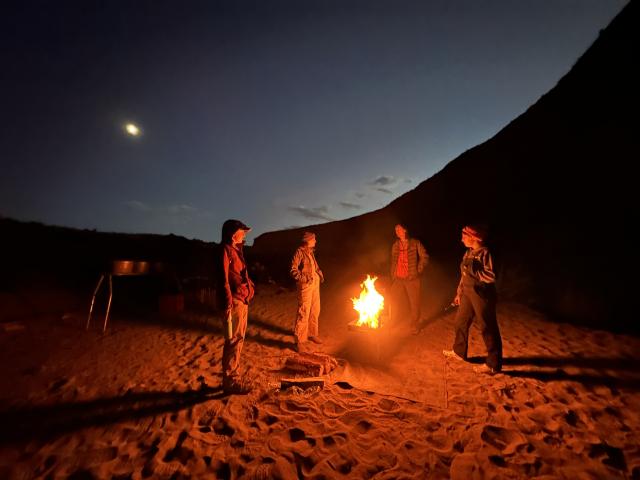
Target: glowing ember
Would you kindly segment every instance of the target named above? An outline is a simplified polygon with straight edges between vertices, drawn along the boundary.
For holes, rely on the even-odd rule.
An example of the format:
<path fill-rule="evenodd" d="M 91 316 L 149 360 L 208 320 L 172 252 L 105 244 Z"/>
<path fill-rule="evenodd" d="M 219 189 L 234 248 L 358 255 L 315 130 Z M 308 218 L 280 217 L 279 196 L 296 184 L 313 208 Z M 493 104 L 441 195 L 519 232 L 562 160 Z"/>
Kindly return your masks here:
<path fill-rule="evenodd" d="M 378 277 L 371 278 L 368 274 L 366 280 L 361 285 L 362 290 L 360 294 L 359 298 L 352 298 L 354 308 L 359 314 L 359 318 L 357 322 L 357 326 L 367 326 L 371 328 L 379 328 L 379 317 L 384 305 L 384 298 L 375 288 L 374 284 Z"/>

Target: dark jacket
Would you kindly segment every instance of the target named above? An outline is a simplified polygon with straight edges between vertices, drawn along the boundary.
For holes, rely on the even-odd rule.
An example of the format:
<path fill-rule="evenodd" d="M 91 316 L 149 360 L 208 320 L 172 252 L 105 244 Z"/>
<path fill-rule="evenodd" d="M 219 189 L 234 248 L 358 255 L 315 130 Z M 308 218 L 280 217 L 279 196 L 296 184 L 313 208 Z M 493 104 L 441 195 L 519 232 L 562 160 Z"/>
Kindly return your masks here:
<path fill-rule="evenodd" d="M 418 240 L 413 238 L 409 238 L 408 241 L 407 251 L 408 255 L 408 281 L 417 278 L 422 272 L 426 266 L 429 260 L 429 256 L 421 242 Z M 398 239 L 393 243 L 391 250 L 391 255 L 390 274 L 392 279 L 396 279 L 396 272 L 400 248 L 400 240 Z"/>
<path fill-rule="evenodd" d="M 491 287 L 495 286 L 496 277 L 494 269 L 492 255 L 486 246 L 481 246 L 477 249 L 467 248 L 460 265 L 461 277 L 457 291 L 458 296 L 462 294 L 464 287 Z"/>

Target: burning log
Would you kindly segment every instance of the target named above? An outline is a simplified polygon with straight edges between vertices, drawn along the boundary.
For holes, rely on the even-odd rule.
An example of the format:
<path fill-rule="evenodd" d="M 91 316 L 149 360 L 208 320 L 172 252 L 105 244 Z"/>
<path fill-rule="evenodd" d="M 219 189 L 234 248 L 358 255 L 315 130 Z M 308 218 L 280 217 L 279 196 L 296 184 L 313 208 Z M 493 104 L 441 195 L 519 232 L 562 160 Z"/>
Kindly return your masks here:
<path fill-rule="evenodd" d="M 361 285 L 362 290 L 358 298 L 352 298 L 353 308 L 359 313 L 359 318 L 349 323 L 347 327 L 349 331 L 357 333 L 361 338 L 357 341 L 373 353 L 373 360 L 378 363 L 381 359 L 380 333 L 383 326 L 382 317 L 385 301 L 384 297 L 376 290 L 375 285 L 377 277 L 368 276 Z"/>
<path fill-rule="evenodd" d="M 376 328 L 371 327 L 366 325 L 359 324 L 357 320 L 353 320 L 347 324 L 347 329 L 352 332 L 367 334 L 374 334 L 379 331 L 384 330 L 384 325 L 381 323 L 380 327 Z"/>
<path fill-rule="evenodd" d="M 375 285 L 376 277 L 371 278 L 368 274 L 367 277 L 361 285 L 362 290 L 358 298 L 352 298 L 353 307 L 359 314 L 359 318 L 357 322 L 358 327 L 364 325 L 375 330 L 380 327 L 379 317 L 384 307 L 384 297 L 376 290 Z"/>

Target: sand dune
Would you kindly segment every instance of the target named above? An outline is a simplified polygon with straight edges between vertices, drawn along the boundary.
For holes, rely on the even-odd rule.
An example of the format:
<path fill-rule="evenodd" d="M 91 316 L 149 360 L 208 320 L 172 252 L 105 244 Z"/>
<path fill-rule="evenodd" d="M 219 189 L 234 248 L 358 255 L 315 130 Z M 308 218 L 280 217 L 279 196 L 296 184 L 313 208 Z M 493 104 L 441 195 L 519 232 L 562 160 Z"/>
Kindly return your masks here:
<path fill-rule="evenodd" d="M 443 359 L 440 351 L 452 342 L 452 315 L 430 323 L 419 336 L 396 335 L 395 344 L 384 343 L 377 362 L 357 351 L 340 313 L 348 296 L 331 290 L 325 296 L 326 312 L 321 319 L 322 351 L 333 353 L 342 361 L 321 390 L 278 389 L 285 357 L 292 355 L 290 328 L 295 309 L 295 292 L 273 286 L 261 287 L 253 308 L 242 362 L 257 387 L 247 396 L 225 396 L 219 389 L 222 338 L 216 320 L 208 314 L 191 312 L 173 321 L 150 315 L 143 319 L 116 315 L 106 335 L 100 335 L 99 326 L 84 332 L 84 311 L 68 312 L 65 316 L 39 313 L 13 323 L 22 327 L 0 331 L 1 388 L 0 478 L 322 478 L 585 479 L 640 478 L 640 339 L 556 323 L 518 305 L 501 305 L 498 313 L 504 339 L 505 369 L 499 376 L 477 376 L 469 363 Z M 473 330 L 471 345 L 472 362 L 481 362 L 484 349 L 478 332 Z"/>

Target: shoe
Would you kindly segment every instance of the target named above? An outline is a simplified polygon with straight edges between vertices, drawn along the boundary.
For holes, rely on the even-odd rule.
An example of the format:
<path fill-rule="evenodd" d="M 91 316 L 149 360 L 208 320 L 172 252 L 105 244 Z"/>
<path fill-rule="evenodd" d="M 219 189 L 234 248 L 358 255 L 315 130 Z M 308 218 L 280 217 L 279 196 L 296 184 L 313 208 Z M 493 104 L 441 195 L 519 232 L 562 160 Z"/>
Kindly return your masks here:
<path fill-rule="evenodd" d="M 442 352 L 445 357 L 462 361 L 464 361 L 465 360 L 454 351 L 452 350 L 443 350 Z"/>
<path fill-rule="evenodd" d="M 310 341 L 317 344 L 322 344 L 323 342 L 319 337 L 315 336 L 309 336 L 308 339 Z"/>
<path fill-rule="evenodd" d="M 242 395 L 250 393 L 252 387 L 246 381 L 234 379 L 233 380 L 223 381 L 223 389 L 224 393 L 229 395 L 233 394 L 238 395 Z"/>
<path fill-rule="evenodd" d="M 303 348 L 303 342 L 301 342 L 296 338 L 294 337 L 293 343 L 291 349 L 295 352 L 299 353 L 302 352 Z"/>
<path fill-rule="evenodd" d="M 477 373 L 482 374 L 494 375 L 500 372 L 500 370 L 495 369 L 491 367 L 486 364 L 482 364 L 474 367 L 474 371 Z"/>

